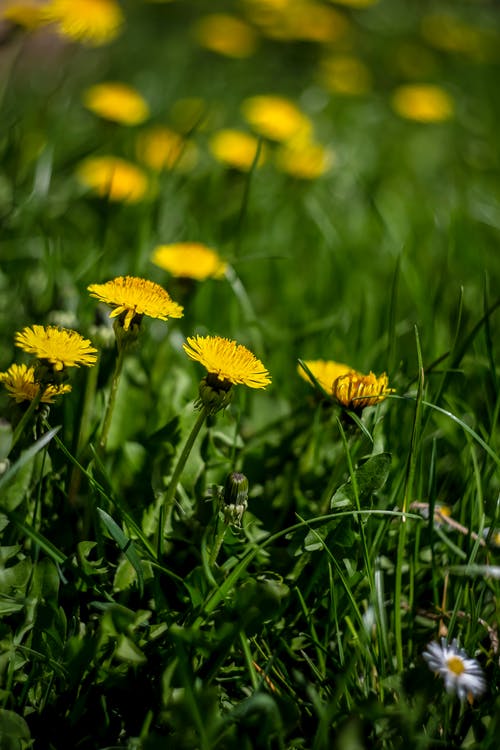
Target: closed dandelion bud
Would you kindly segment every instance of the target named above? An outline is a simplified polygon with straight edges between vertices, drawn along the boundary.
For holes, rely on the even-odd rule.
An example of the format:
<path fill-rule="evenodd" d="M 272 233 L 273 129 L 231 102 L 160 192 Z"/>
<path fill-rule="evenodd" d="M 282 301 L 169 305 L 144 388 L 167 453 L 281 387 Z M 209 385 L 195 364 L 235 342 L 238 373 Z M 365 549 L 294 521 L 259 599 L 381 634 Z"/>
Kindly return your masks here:
<path fill-rule="evenodd" d="M 219 411 L 225 408 L 230 404 L 233 395 L 232 384 L 227 381 L 220 381 L 216 378 L 212 377 L 209 374 L 201 380 L 199 386 L 199 398 L 197 404 L 198 407 L 204 407 L 209 415 L 214 415 Z"/>
<path fill-rule="evenodd" d="M 235 524 L 240 526 L 243 515 L 248 506 L 248 479 L 244 474 L 237 472 L 232 472 L 227 478 L 225 483 L 223 495 L 224 505 L 223 509 L 224 513 L 225 522 Z"/>

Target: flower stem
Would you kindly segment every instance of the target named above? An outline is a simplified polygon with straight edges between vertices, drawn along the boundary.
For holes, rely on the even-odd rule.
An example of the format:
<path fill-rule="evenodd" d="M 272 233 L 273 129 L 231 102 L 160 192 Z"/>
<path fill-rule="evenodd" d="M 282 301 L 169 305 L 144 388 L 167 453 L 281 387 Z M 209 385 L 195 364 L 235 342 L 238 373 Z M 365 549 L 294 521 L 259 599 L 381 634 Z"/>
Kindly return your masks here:
<path fill-rule="evenodd" d="M 207 407 L 202 407 L 188 437 L 175 467 L 169 484 L 164 497 L 162 508 L 164 529 L 167 524 L 174 504 L 176 490 L 183 470 L 191 451 L 197 436 L 207 416 Z"/>
<path fill-rule="evenodd" d="M 125 351 L 125 347 L 118 346 L 118 351 L 113 378 L 102 429 L 99 445 L 100 450 L 104 453 L 106 449 L 108 436 L 115 404 L 117 392 L 124 361 Z"/>
<path fill-rule="evenodd" d="M 210 555 L 209 563 L 211 567 L 215 564 L 223 542 L 227 529 L 227 523 L 225 522 L 221 525 L 220 521 L 217 516 L 216 527 L 216 534 L 214 542 L 211 550 Z"/>
<path fill-rule="evenodd" d="M 14 431 L 10 450 L 12 450 L 23 433 L 25 428 L 41 401 L 45 389 L 40 385 L 38 390 L 27 409 L 21 418 Z"/>

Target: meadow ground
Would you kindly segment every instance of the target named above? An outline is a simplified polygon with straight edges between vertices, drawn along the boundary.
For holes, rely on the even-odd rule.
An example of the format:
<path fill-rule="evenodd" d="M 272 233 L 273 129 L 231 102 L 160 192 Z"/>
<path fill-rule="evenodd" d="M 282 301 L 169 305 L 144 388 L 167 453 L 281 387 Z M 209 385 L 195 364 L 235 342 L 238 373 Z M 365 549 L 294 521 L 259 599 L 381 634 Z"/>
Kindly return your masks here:
<path fill-rule="evenodd" d="M 500 535 L 498 415 L 499 411 L 500 203 L 499 119 L 500 14 L 494 2 L 391 0 L 236 0 L 225 2 L 138 0 L 45 0 L 1 3 L 0 240 L 0 749 L 271 750 L 497 748 L 500 724 L 498 611 Z"/>

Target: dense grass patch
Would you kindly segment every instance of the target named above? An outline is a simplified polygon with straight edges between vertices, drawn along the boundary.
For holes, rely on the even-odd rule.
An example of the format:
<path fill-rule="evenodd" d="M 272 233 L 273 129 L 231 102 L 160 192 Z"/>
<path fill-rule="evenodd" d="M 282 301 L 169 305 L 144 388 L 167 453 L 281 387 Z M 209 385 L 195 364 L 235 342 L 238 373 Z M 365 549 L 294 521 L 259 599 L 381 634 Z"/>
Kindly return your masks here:
<path fill-rule="evenodd" d="M 20 10 L 17 2 L 2 6 L 0 165 L 0 699 L 0 748 L 220 749 L 497 748 L 500 712 L 498 619 L 499 567 L 499 227 L 498 80 L 500 20 L 494 3 L 245 0 L 236 2 L 74 0 Z M 326 376 L 318 360 L 341 365 Z"/>

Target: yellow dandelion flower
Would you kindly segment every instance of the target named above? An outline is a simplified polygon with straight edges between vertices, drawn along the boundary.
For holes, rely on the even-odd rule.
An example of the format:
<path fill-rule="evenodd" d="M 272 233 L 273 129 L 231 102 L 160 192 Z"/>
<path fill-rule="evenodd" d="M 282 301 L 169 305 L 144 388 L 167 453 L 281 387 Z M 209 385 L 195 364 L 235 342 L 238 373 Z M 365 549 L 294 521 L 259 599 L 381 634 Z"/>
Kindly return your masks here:
<path fill-rule="evenodd" d="M 327 90 L 335 93 L 350 96 L 358 96 L 367 93 L 371 87 L 372 78 L 369 68 L 359 59 L 353 56 L 345 55 L 338 55 L 338 56 L 327 58 L 322 61 L 320 71 L 320 80 Z"/>
<path fill-rule="evenodd" d="M 227 263 L 223 261 L 215 250 L 200 243 L 190 242 L 180 242 L 156 247 L 152 256 L 152 262 L 166 270 L 175 277 L 188 278 L 200 281 L 210 278 L 223 278 L 227 268 Z"/>
<path fill-rule="evenodd" d="M 257 43 L 257 34 L 250 25 L 236 17 L 221 13 L 216 13 L 205 16 L 198 21 L 195 27 L 195 35 L 199 44 L 209 50 L 225 56 L 236 58 L 247 58 L 254 53 Z"/>
<path fill-rule="evenodd" d="M 120 5 L 114 0 L 51 0 L 42 8 L 42 15 L 46 23 L 55 23 L 59 34 L 74 41 L 85 43 L 94 46 L 99 46 L 110 42 L 117 37 L 120 32 L 124 20 Z"/>
<path fill-rule="evenodd" d="M 142 95 L 134 88 L 121 82 L 104 82 L 90 87 L 84 92 L 83 101 L 85 107 L 100 117 L 126 125 L 135 125 L 144 122 L 149 116 L 149 107 Z"/>
<path fill-rule="evenodd" d="M 333 361 L 320 359 L 316 360 L 304 360 L 304 363 L 321 386 L 327 393 L 331 393 L 333 383 L 340 375 L 344 375 L 352 369 L 349 365 Z M 312 382 L 307 372 L 299 365 L 298 370 L 299 375 L 310 383 Z"/>
<path fill-rule="evenodd" d="M 280 146 L 275 155 L 275 161 L 278 169 L 296 178 L 312 180 L 317 178 L 326 173 L 334 165 L 334 155 L 331 149 L 328 149 L 320 144 L 314 143 L 307 140 L 298 139 L 289 142 Z"/>
<path fill-rule="evenodd" d="M 232 129 L 225 129 L 217 132 L 212 135 L 209 142 L 209 147 L 211 152 L 216 159 L 227 166 L 243 171 L 249 171 L 255 159 L 259 144 L 258 139 L 254 136 L 245 132 Z M 262 145 L 261 146 L 257 166 L 261 166 L 265 160 L 265 151 Z"/>
<path fill-rule="evenodd" d="M 31 401 L 35 398 L 39 391 L 40 385 L 35 379 L 35 371 L 33 366 L 12 364 L 7 371 L 0 373 L 0 380 L 4 385 L 11 397 L 15 399 L 16 403 L 21 403 L 25 401 Z M 71 391 L 71 386 L 67 384 L 62 385 L 46 385 L 40 400 L 44 403 L 53 403 L 55 397 Z"/>
<path fill-rule="evenodd" d="M 454 113 L 454 102 L 450 95 L 439 86 L 428 84 L 407 84 L 397 88 L 392 97 L 392 105 L 397 114 L 404 118 L 413 120 L 423 123 L 441 122 L 450 119 Z"/>
<path fill-rule="evenodd" d="M 55 326 L 48 326 L 34 325 L 30 327 L 26 327 L 20 332 L 16 333 L 15 344 L 25 351 L 35 355 L 38 359 L 51 364 L 55 371 L 61 371 L 66 367 L 83 366 L 91 366 L 95 364 L 97 357 L 97 350 L 92 346 L 91 342 L 83 337 L 76 331 Z"/>
<path fill-rule="evenodd" d="M 278 14 L 273 23 L 267 25 L 266 34 L 274 39 L 294 39 L 319 43 L 330 43 L 338 41 L 345 34 L 349 27 L 349 23 L 345 16 L 337 11 L 315 2 L 308 0 L 294 3 L 283 13 Z"/>
<path fill-rule="evenodd" d="M 137 138 L 136 147 L 137 158 L 151 169 L 157 172 L 164 170 L 178 169 L 182 171 L 188 171 L 193 168 L 197 160 L 197 150 L 195 145 L 185 139 L 182 135 L 162 126 L 154 126 L 140 133 Z"/>
<path fill-rule="evenodd" d="M 286 141 L 298 136 L 304 137 L 309 136 L 312 131 L 312 125 L 310 119 L 290 100 L 279 96 L 269 95 L 258 95 L 244 100 L 242 106 L 242 112 L 246 120 L 256 132 L 270 139 L 278 141 Z"/>
<path fill-rule="evenodd" d="M 340 375 L 334 380 L 331 389 L 332 394 L 339 404 L 346 408 L 358 411 L 364 408 L 378 403 L 384 400 L 386 396 L 394 392 L 394 388 L 388 388 L 388 376 L 384 373 L 377 378 L 371 371 L 367 376 L 354 370 L 348 372 Z"/>
<path fill-rule="evenodd" d="M 123 330 L 128 331 L 134 318 L 141 319 L 143 315 L 163 320 L 170 318 L 181 318 L 183 314 L 183 307 L 173 301 L 164 288 L 154 282 L 140 278 L 129 276 L 119 277 L 102 284 L 91 284 L 87 288 L 92 296 L 113 307 L 110 317 L 123 316 Z"/>
<path fill-rule="evenodd" d="M 135 203 L 141 201 L 150 194 L 150 184 L 144 171 L 137 166 L 123 159 L 112 156 L 101 156 L 99 157 L 90 157 L 81 162 L 77 169 L 76 175 L 81 183 L 92 190 L 100 196 L 114 202 Z"/>
<path fill-rule="evenodd" d="M 216 381 L 220 384 L 232 385 L 243 384 L 251 388 L 265 388 L 271 381 L 268 372 L 260 360 L 244 346 L 239 344 L 235 341 L 217 336 L 196 336 L 189 337 L 183 347 L 187 355 L 192 359 L 201 363 L 206 369 L 209 375 L 215 376 Z"/>
<path fill-rule="evenodd" d="M 30 30 L 35 29 L 44 23 L 41 13 L 41 4 L 35 0 L 22 2 L 8 2 L 6 7 L 0 10 L 0 19 L 16 24 Z"/>

